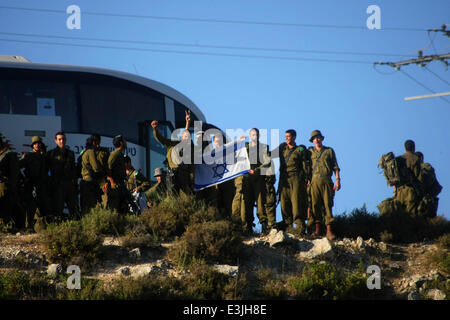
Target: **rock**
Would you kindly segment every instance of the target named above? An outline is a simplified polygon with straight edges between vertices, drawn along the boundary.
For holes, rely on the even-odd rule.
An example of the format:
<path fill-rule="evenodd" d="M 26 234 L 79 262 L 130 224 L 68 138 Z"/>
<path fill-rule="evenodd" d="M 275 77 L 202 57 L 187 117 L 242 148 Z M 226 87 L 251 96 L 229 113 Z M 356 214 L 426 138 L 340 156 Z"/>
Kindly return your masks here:
<path fill-rule="evenodd" d="M 316 257 L 320 255 L 333 255 L 332 246 L 328 239 L 324 237 L 324 238 L 312 240 L 313 241 L 306 241 L 304 240 L 299 242 L 299 246 L 301 251 L 298 255 L 302 258 L 306 258 L 311 259 Z"/>
<path fill-rule="evenodd" d="M 432 280 L 436 280 L 441 281 L 445 280 L 445 278 L 442 274 L 435 270 L 434 270 L 430 272 L 429 277 Z"/>
<path fill-rule="evenodd" d="M 378 248 L 383 251 L 387 251 L 388 248 L 386 243 L 382 242 L 379 242 L 378 244 Z"/>
<path fill-rule="evenodd" d="M 140 259 L 141 255 L 141 252 L 139 248 L 136 248 L 134 249 L 130 251 L 129 250 L 129 254 L 130 258 L 136 259 L 136 260 Z"/>
<path fill-rule="evenodd" d="M 363 238 L 360 236 L 358 236 L 356 242 L 356 247 L 360 249 L 362 249 L 366 246 L 365 245 Z"/>
<path fill-rule="evenodd" d="M 150 275 L 166 275 L 167 271 L 155 265 L 147 265 L 145 266 L 140 266 L 134 269 L 133 274 L 132 272 L 132 277 L 137 278 L 142 277 L 146 277 Z"/>
<path fill-rule="evenodd" d="M 374 246 L 376 243 L 374 239 L 372 238 L 370 238 L 366 243 L 370 246 Z"/>
<path fill-rule="evenodd" d="M 119 269 L 119 273 L 123 275 L 128 276 L 131 274 L 130 269 L 129 267 L 122 267 Z"/>
<path fill-rule="evenodd" d="M 427 297 L 433 300 L 445 300 L 446 296 L 441 290 L 437 289 L 432 289 L 427 292 Z"/>
<path fill-rule="evenodd" d="M 47 269 L 47 275 L 54 278 L 59 274 L 62 272 L 62 266 L 59 264 L 50 264 Z"/>
<path fill-rule="evenodd" d="M 286 233 L 282 231 L 277 231 L 276 229 L 272 229 L 269 234 L 268 237 L 268 241 L 270 245 L 270 247 L 277 247 L 282 246 L 287 244 L 289 245 L 293 243 L 294 242 L 298 241 L 293 235 Z"/>
<path fill-rule="evenodd" d="M 414 275 L 411 277 L 410 286 L 413 287 L 414 287 L 418 289 L 427 281 L 427 278 L 423 276 L 419 275 Z"/>
<path fill-rule="evenodd" d="M 213 268 L 217 271 L 226 275 L 233 277 L 237 276 L 239 272 L 239 268 L 238 266 L 224 265 L 214 265 Z"/>
<path fill-rule="evenodd" d="M 408 300 L 422 300 L 422 299 L 421 295 L 417 292 L 410 292 L 408 295 Z"/>
<path fill-rule="evenodd" d="M 15 236 L 19 236 L 23 235 L 19 232 L 15 234 L 17 235 Z"/>

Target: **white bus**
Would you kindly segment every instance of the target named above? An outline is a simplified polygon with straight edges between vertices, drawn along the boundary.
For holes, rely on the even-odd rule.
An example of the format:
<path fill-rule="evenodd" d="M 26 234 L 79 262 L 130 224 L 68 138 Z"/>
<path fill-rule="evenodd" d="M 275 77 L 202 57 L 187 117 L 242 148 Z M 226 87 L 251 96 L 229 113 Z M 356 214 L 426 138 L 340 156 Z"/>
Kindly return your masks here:
<path fill-rule="evenodd" d="M 54 138 L 55 132 L 62 131 L 66 132 L 68 146 L 78 155 L 84 146 L 86 138 L 95 132 L 102 136 L 101 145 L 113 149 L 112 137 L 121 133 L 128 142 L 127 154 L 131 157 L 133 166 L 154 181 L 152 173 L 155 167 L 162 167 L 166 152 L 163 146 L 154 140 L 150 124 L 151 120 L 160 120 L 160 129 L 168 138 L 174 128 L 183 128 L 185 124 L 185 110 L 190 109 L 192 121 L 201 121 L 208 127 L 216 127 L 207 124 L 206 118 L 197 106 L 183 94 L 168 86 L 153 80 L 120 71 L 91 67 L 33 63 L 22 57 L 12 56 L 0 56 L 0 133 L 15 151 L 19 153 L 30 150 L 31 138 L 36 135 L 41 137 L 49 150 L 55 147 Z"/>

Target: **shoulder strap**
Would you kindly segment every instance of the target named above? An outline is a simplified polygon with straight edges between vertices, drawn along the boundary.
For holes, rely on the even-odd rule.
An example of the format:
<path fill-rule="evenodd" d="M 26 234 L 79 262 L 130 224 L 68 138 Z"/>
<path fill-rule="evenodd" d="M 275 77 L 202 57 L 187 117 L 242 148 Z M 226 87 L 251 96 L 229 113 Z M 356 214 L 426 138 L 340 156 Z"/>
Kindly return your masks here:
<path fill-rule="evenodd" d="M 324 153 L 325 149 L 324 147 L 320 152 L 319 156 L 316 161 L 312 170 L 312 175 L 310 176 L 313 176 L 320 160 L 323 153 Z"/>
<path fill-rule="evenodd" d="M 0 163 L 4 158 L 5 156 L 11 152 L 13 151 L 9 150 L 7 151 L 6 151 L 0 155 Z"/>

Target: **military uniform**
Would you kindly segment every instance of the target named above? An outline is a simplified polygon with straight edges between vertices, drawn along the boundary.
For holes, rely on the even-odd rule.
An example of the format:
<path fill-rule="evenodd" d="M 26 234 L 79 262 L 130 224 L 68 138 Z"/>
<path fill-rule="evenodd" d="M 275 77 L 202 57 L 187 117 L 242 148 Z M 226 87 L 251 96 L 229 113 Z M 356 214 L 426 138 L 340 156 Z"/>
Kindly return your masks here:
<path fill-rule="evenodd" d="M 420 170 L 421 166 L 420 161 L 417 155 L 410 151 L 406 151 L 401 157 L 405 160 L 405 164 L 408 173 L 407 182 L 399 186 L 396 190 L 395 194 L 394 199 L 397 200 L 405 207 L 406 211 L 412 214 L 416 214 L 420 199 L 421 199 L 421 192 L 419 182 Z"/>
<path fill-rule="evenodd" d="M 127 190 L 131 193 L 137 188 L 139 193 L 147 191 L 151 186 L 149 181 L 146 178 L 140 171 L 136 170 L 133 168 L 126 176 L 125 180 L 126 182 L 126 186 Z"/>
<path fill-rule="evenodd" d="M 19 161 L 19 168 L 24 168 L 24 201 L 26 210 L 24 219 L 29 226 L 31 225 L 37 208 L 38 210 L 39 216 L 46 216 L 50 214 L 52 210 L 52 208 L 49 197 L 49 191 L 47 188 L 48 178 L 48 174 L 45 156 L 38 152 L 31 151 L 24 154 Z M 33 138 L 31 145 L 42 140 Z"/>
<path fill-rule="evenodd" d="M 265 198 L 265 176 L 261 174 L 261 169 L 270 165 L 268 157 L 261 161 L 259 153 L 265 151 L 264 156 L 268 155 L 268 145 L 258 142 L 256 146 L 251 146 L 250 143 L 246 143 L 246 147 L 250 162 L 250 169 L 255 171 L 254 174 L 247 174 L 243 176 L 242 187 L 242 192 L 244 205 L 241 208 L 241 220 L 245 231 L 250 231 L 252 230 L 254 218 L 253 213 L 253 209 L 255 201 L 257 206 L 257 215 L 260 223 L 266 225 L 267 223 L 267 218 L 265 214 L 264 202 Z"/>
<path fill-rule="evenodd" d="M 187 142 L 175 141 L 166 138 L 161 134 L 157 128 L 154 128 L 153 133 L 156 140 L 163 145 L 168 150 L 166 155 L 170 169 L 172 169 L 174 173 L 174 187 L 176 192 L 182 191 L 186 193 L 193 193 L 194 187 L 194 156 L 193 158 L 194 151 L 194 147 L 192 141 L 190 140 Z M 177 150 L 174 148 L 178 145 L 182 146 L 184 144 L 191 149 L 190 159 L 190 163 L 187 164 L 183 163 L 179 163 L 183 155 L 181 149 L 177 154 Z M 190 146 L 186 144 L 189 142 Z"/>
<path fill-rule="evenodd" d="M 13 152 L 7 148 L 3 148 L 0 152 L 0 219 L 7 223 L 13 218 L 13 213 L 14 206 L 18 200 L 18 187 L 19 173 L 20 175 L 17 153 Z"/>
<path fill-rule="evenodd" d="M 232 218 L 234 221 L 238 221 L 242 222 L 241 215 L 241 207 L 242 209 L 244 205 L 243 194 L 243 176 L 239 176 L 233 179 L 234 189 L 235 190 L 232 202 Z"/>
<path fill-rule="evenodd" d="M 75 163 L 75 153 L 67 148 L 62 148 L 57 147 L 46 153 L 48 167 L 50 171 L 49 185 L 51 186 L 52 199 L 53 205 L 53 210 L 56 216 L 63 217 L 64 203 L 66 203 L 71 217 L 79 217 L 79 208 L 77 196 L 77 183 L 76 176 L 77 178 Z"/>
<path fill-rule="evenodd" d="M 108 159 L 108 171 L 114 181 L 116 185 L 109 187 L 108 192 L 106 196 L 104 206 L 111 210 L 115 210 L 120 213 L 125 213 L 127 210 L 127 206 L 129 199 L 129 195 L 126 189 L 125 182 L 126 176 L 125 161 L 123 153 L 117 149 L 111 153 Z"/>
<path fill-rule="evenodd" d="M 276 179 L 275 172 L 271 170 L 274 169 L 274 165 L 271 160 L 271 166 L 268 172 L 264 178 L 265 182 L 265 203 L 264 207 L 265 211 L 265 215 L 267 218 L 267 224 L 262 226 L 268 229 L 261 231 L 265 232 L 275 226 L 276 220 L 276 205 L 277 197 L 275 187 Z"/>
<path fill-rule="evenodd" d="M 329 147 L 323 146 L 320 151 L 314 147 L 310 147 L 309 149 L 311 156 L 312 175 L 310 188 L 311 198 L 311 216 L 312 220 L 311 223 L 323 223 L 323 218 L 326 225 L 330 225 L 334 220 L 332 213 L 334 194 L 334 185 L 331 177 L 333 172 L 340 171 L 334 150 Z"/>
<path fill-rule="evenodd" d="M 94 149 L 84 149 L 80 155 L 81 161 L 81 171 L 80 192 L 80 198 L 81 210 L 82 214 L 86 214 L 99 203 L 101 203 L 101 195 L 99 185 L 98 177 L 104 174 L 103 170 L 98 161 Z"/>
<path fill-rule="evenodd" d="M 232 210 L 232 206 L 235 193 L 235 184 L 233 180 L 229 180 L 215 186 L 217 198 L 217 205 L 221 213 L 224 218 L 231 218 Z"/>
<path fill-rule="evenodd" d="M 158 204 L 162 197 L 166 196 L 168 191 L 165 179 L 164 179 L 160 182 L 158 182 L 145 192 L 145 195 L 147 199 L 151 206 L 154 206 Z"/>
<path fill-rule="evenodd" d="M 279 189 L 281 206 L 283 221 L 286 226 L 291 226 L 294 222 L 297 228 L 304 232 L 306 227 L 305 222 L 307 215 L 307 192 L 306 187 L 308 178 L 310 174 L 310 154 L 303 145 L 298 146 L 296 145 L 291 148 L 285 143 L 279 145 L 280 169 L 280 180 Z"/>

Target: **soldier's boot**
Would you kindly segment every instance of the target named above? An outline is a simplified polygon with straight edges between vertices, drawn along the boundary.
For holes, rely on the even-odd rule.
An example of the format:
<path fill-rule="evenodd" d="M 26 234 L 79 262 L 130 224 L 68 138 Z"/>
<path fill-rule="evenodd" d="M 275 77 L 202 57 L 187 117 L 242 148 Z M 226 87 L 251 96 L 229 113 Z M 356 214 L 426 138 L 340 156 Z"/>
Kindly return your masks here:
<path fill-rule="evenodd" d="M 331 229 L 331 225 L 328 225 L 326 226 L 327 228 L 326 236 L 328 240 L 334 240 L 336 238 L 334 234 Z"/>
<path fill-rule="evenodd" d="M 321 232 L 320 223 L 316 223 L 315 226 L 315 230 L 313 234 L 313 236 L 318 237 L 322 236 L 321 235 Z"/>

